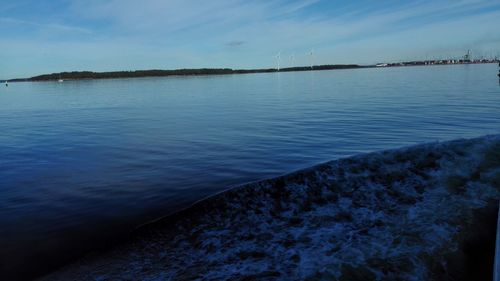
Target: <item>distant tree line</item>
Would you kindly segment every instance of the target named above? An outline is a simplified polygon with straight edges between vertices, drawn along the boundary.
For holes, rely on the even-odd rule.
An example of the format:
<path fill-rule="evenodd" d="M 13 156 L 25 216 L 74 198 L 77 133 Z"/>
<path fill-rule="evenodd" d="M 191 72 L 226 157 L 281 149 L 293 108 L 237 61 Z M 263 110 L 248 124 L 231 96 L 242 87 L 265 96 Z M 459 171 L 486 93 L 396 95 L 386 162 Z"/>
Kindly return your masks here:
<path fill-rule="evenodd" d="M 41 75 L 25 79 L 15 79 L 11 81 L 47 81 L 63 79 L 64 80 L 100 79 L 124 78 L 147 77 L 181 76 L 194 75 L 217 75 L 236 74 L 277 72 L 278 70 L 273 68 L 267 69 L 247 69 L 235 70 L 228 68 L 203 68 L 201 69 L 188 69 L 166 70 L 148 70 L 126 71 L 102 72 L 81 71 L 54 73 Z M 280 72 L 300 71 L 323 70 L 358 68 L 362 67 L 358 65 L 319 65 L 321 66 L 307 67 L 293 67 L 280 69 Z"/>

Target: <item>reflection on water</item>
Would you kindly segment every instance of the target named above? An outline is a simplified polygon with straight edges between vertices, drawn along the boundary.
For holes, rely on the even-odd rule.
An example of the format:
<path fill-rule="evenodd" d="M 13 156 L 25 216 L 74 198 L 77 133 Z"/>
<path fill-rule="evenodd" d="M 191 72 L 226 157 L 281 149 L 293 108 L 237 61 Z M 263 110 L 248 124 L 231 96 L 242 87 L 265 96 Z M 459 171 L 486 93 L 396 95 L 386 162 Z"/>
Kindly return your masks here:
<path fill-rule="evenodd" d="M 497 65 L 487 65 L 416 67 L 193 77 L 179 77 L 65 82 L 61 83 L 15 83 L 0 90 L 0 273 L 21 265 L 24 269 L 37 267 L 42 270 L 97 246 L 112 238 L 121 237 L 136 225 L 183 207 L 192 202 L 233 185 L 274 176 L 328 160 L 353 154 L 424 142 L 498 133 L 500 128 L 500 90 L 491 75 Z"/>

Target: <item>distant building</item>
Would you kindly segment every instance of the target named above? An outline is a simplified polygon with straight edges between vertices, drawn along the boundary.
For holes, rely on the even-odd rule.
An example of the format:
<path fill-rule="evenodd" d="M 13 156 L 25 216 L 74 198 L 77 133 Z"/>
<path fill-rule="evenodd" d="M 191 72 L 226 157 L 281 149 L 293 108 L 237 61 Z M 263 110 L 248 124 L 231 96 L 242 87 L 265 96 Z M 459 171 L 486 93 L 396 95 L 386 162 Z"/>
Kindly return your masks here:
<path fill-rule="evenodd" d="M 464 56 L 464 62 L 466 63 L 470 63 L 471 61 L 471 54 L 469 49 L 466 54 Z"/>

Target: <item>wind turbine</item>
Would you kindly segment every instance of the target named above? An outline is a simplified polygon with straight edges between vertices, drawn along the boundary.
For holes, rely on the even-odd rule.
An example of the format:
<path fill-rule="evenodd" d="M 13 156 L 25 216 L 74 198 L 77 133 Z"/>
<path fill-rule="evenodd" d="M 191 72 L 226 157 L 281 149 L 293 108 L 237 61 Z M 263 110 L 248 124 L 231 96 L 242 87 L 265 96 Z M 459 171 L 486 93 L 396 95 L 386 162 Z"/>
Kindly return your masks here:
<path fill-rule="evenodd" d="M 281 51 L 279 51 L 277 55 L 275 57 L 277 60 L 277 71 L 280 71 L 280 65 L 281 55 Z"/>
<path fill-rule="evenodd" d="M 312 50 L 307 54 L 310 56 L 310 60 L 311 70 L 313 69 L 314 65 L 314 49 L 310 49 Z"/>
<path fill-rule="evenodd" d="M 294 67 L 295 65 L 295 56 L 293 53 L 290 57 L 290 67 Z"/>

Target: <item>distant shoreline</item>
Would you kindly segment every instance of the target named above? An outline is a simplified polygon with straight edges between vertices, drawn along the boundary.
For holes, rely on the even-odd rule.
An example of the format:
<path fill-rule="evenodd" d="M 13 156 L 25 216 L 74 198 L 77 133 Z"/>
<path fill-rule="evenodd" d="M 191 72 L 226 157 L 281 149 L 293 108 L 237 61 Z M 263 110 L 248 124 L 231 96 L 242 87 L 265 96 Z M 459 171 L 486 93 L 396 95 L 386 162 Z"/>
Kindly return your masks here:
<path fill-rule="evenodd" d="M 48 81 L 69 80 L 109 79 L 130 78 L 156 77 L 179 76 L 190 76 L 213 75 L 247 74 L 256 73 L 288 72 L 299 71 L 333 70 L 336 69 L 351 69 L 372 67 L 374 66 L 363 66 L 352 64 L 345 64 L 340 65 L 322 65 L 310 67 L 293 67 L 283 68 L 279 70 L 274 68 L 264 69 L 242 69 L 220 68 L 183 69 L 169 70 L 147 70 L 125 71 L 100 72 L 84 71 L 62 72 L 58 73 L 46 74 L 33 77 L 7 80 L 9 82 L 31 82 Z"/>
<path fill-rule="evenodd" d="M 1 80 L 7 82 L 36 82 L 66 80 L 84 80 L 107 79 L 139 78 L 154 77 L 183 76 L 227 75 L 240 74 L 266 73 L 285 72 L 315 71 L 326 70 L 356 69 L 371 68 L 403 67 L 410 66 L 431 66 L 444 65 L 483 64 L 498 63 L 498 61 L 489 61 L 463 62 L 450 63 L 445 60 L 443 61 L 417 61 L 394 63 L 371 65 L 343 64 L 331 65 L 304 66 L 298 67 L 290 67 L 278 69 L 274 68 L 262 69 L 246 69 L 214 68 L 185 69 L 167 70 L 160 70 L 156 69 L 148 70 L 122 71 L 99 72 L 87 71 L 76 71 L 47 74 L 40 75 L 28 78 L 21 78 Z"/>

